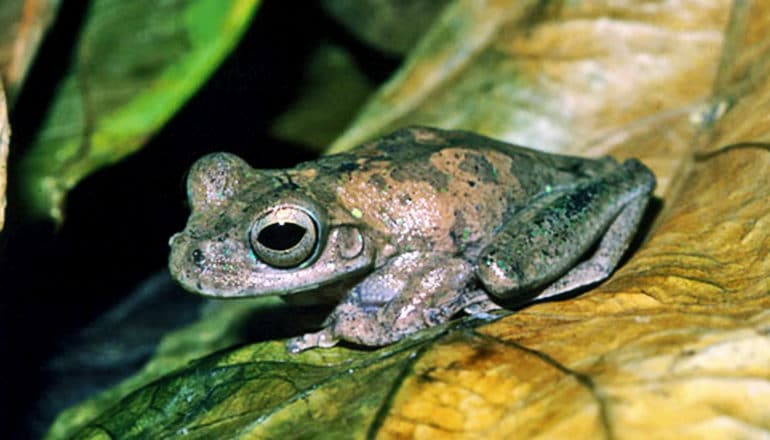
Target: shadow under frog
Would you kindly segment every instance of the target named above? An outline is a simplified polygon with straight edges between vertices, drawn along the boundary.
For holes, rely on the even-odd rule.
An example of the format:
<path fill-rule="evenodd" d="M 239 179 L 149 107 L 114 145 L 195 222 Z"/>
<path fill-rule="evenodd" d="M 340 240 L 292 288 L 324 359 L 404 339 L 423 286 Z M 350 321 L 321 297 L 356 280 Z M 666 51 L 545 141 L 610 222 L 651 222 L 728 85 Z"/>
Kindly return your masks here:
<path fill-rule="evenodd" d="M 170 274 L 187 290 L 210 297 L 227 298 L 277 295 L 294 304 L 336 304 L 320 331 L 289 339 L 287 346 L 291 352 L 334 345 L 341 340 L 368 346 L 387 345 L 421 329 L 445 322 L 461 310 L 475 315 L 499 308 L 498 303 L 520 305 L 567 293 L 601 281 L 611 274 L 634 237 L 656 181 L 650 170 L 634 158 L 619 164 L 611 158 L 591 159 L 549 154 L 497 141 L 474 133 L 413 126 L 360 146 L 347 153 L 328 156 L 284 170 L 255 170 L 233 154 L 217 153 L 200 158 L 192 167 L 186 185 L 192 212 L 185 229 L 171 238 Z"/>

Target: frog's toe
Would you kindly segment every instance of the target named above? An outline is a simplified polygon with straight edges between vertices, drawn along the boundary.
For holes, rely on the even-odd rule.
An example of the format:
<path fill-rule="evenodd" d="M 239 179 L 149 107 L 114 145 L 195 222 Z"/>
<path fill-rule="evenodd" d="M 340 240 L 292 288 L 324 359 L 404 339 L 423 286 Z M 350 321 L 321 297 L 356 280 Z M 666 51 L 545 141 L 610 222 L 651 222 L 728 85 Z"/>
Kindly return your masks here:
<path fill-rule="evenodd" d="M 289 339 L 286 343 L 287 350 L 291 353 L 295 354 L 309 349 L 318 347 L 323 348 L 327 348 L 335 346 L 339 341 L 339 339 L 335 337 L 330 329 L 326 328 L 318 332 L 310 333 Z"/>
<path fill-rule="evenodd" d="M 466 306 L 463 310 L 466 314 L 471 315 L 482 315 L 486 314 L 488 315 L 492 312 L 504 309 L 499 305 L 487 298 L 483 298 L 476 302 L 470 304 Z"/>
<path fill-rule="evenodd" d="M 449 318 L 443 311 L 439 309 L 432 308 L 424 310 L 422 314 L 423 320 L 428 327 L 437 325 L 447 321 Z"/>

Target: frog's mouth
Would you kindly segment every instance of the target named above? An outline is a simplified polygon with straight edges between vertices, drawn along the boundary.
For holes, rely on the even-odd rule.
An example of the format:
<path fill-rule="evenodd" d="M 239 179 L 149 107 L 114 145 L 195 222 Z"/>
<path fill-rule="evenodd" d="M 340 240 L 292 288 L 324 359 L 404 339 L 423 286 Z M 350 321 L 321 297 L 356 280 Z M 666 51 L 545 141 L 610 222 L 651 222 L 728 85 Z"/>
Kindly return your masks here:
<path fill-rule="evenodd" d="M 299 291 L 282 295 L 280 299 L 292 305 L 305 306 L 333 304 L 337 305 L 340 301 L 351 288 L 363 280 L 370 272 L 370 270 L 359 270 L 361 271 L 346 274 L 335 280 L 330 280 L 326 283 L 310 285 L 304 290 Z"/>
<path fill-rule="evenodd" d="M 330 231 L 324 246 L 313 260 L 293 268 L 273 267 L 258 259 L 253 252 L 241 243 L 221 239 L 193 240 L 184 233 L 176 234 L 171 241 L 170 271 L 178 283 L 187 290 L 205 296 L 223 298 L 232 298 L 275 295 L 301 295 L 344 280 L 355 278 L 371 271 L 375 260 L 374 248 L 354 226 L 338 226 Z"/>

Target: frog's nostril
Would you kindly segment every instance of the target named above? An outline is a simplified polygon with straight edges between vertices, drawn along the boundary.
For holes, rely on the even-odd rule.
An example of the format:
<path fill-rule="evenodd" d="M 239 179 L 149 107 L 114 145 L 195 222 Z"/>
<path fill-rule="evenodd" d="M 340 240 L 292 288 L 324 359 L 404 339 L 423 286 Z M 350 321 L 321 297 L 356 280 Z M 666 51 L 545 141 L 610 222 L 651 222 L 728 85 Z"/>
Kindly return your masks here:
<path fill-rule="evenodd" d="M 206 259 L 204 254 L 200 249 L 196 249 L 191 253 L 192 261 L 195 265 L 200 267 L 204 264 Z"/>

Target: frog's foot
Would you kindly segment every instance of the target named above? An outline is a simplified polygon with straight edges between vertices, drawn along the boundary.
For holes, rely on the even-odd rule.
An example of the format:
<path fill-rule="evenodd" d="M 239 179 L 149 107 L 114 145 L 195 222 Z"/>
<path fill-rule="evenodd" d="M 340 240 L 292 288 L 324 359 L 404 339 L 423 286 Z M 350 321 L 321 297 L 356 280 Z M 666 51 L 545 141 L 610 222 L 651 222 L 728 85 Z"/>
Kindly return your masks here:
<path fill-rule="evenodd" d="M 577 265 L 563 276 L 551 284 L 532 300 L 541 300 L 562 294 L 583 287 L 600 282 L 609 277 L 617 266 L 631 242 L 643 215 L 648 199 L 645 194 L 630 201 L 621 211 L 609 227 L 600 242 L 597 250 L 589 259 Z"/>
<path fill-rule="evenodd" d="M 307 333 L 307 334 L 289 339 L 286 343 L 287 350 L 291 353 L 298 353 L 309 349 L 318 347 L 323 348 L 329 348 L 334 346 L 340 341 L 336 337 L 331 329 L 327 327 L 315 333 Z"/>

